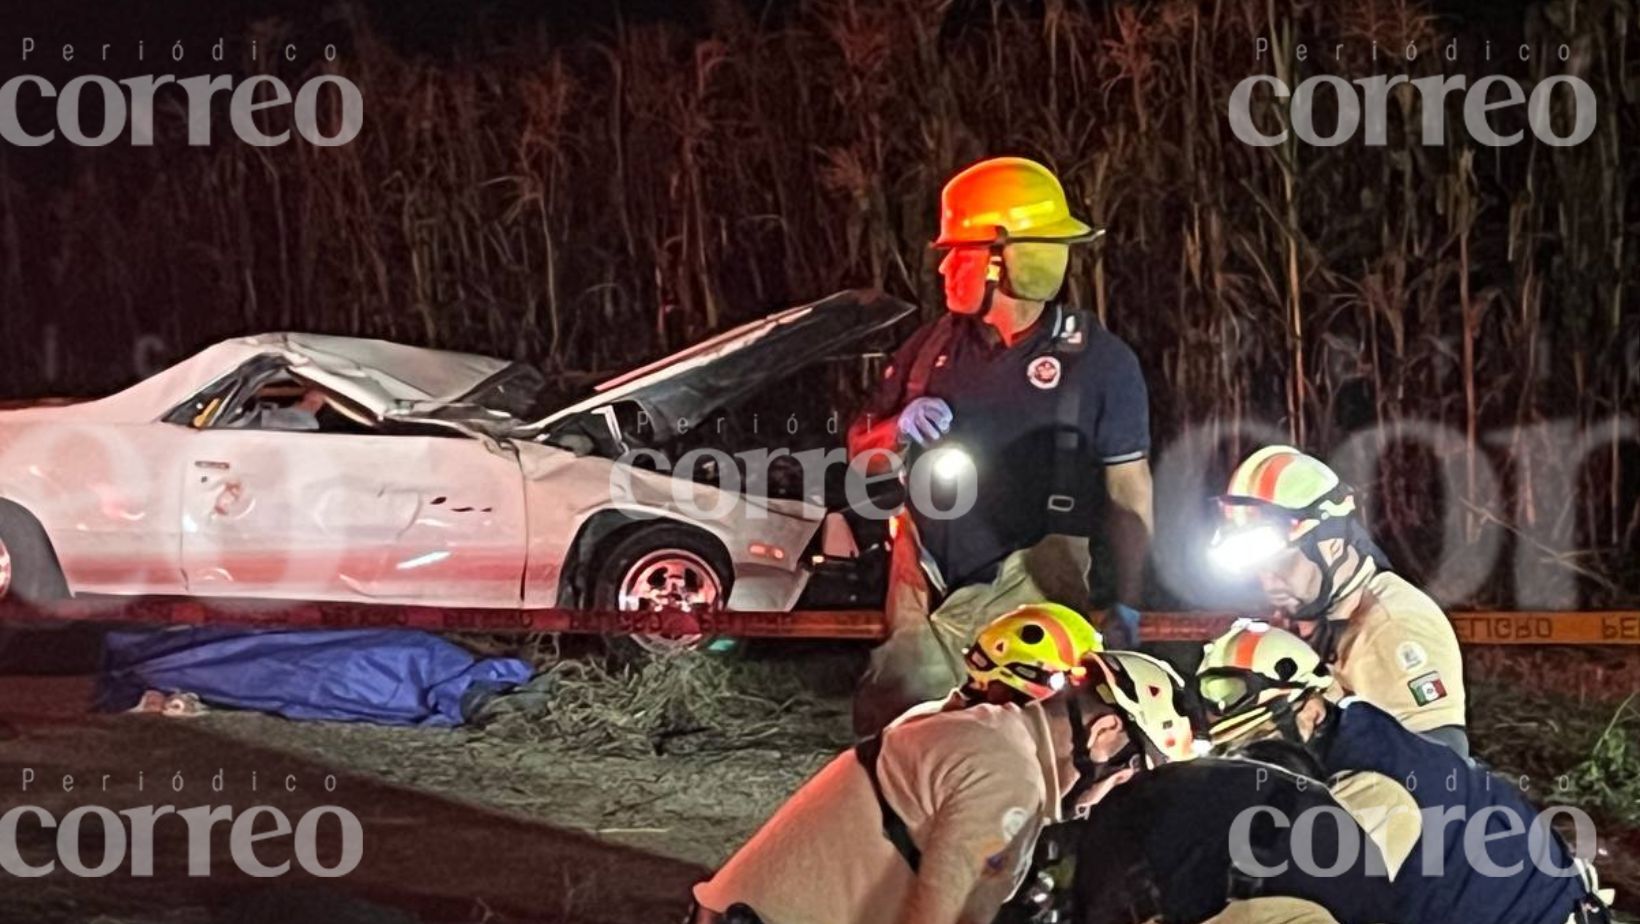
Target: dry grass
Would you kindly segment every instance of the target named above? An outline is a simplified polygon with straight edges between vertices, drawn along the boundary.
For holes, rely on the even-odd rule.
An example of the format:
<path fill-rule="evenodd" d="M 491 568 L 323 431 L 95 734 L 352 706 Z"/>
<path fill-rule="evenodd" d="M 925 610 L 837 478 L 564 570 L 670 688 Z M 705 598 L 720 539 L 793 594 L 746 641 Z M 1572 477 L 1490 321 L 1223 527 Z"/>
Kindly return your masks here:
<path fill-rule="evenodd" d="M 1594 820 L 1601 852 L 1597 860 L 1603 883 L 1617 888 L 1620 906 L 1631 913 L 1640 909 L 1633 897 L 1640 892 L 1640 708 L 1640 682 L 1633 671 L 1640 654 L 1604 649 L 1541 649 L 1534 651 L 1490 651 L 1480 658 L 1471 650 L 1468 666 L 1470 736 L 1478 755 L 1507 779 L 1526 782 L 1526 793 L 1538 806 L 1567 805 L 1584 809 Z M 1579 669 L 1612 670 L 1598 687 L 1579 682 Z M 1626 662 L 1627 671 L 1615 670 Z"/>
<path fill-rule="evenodd" d="M 797 752 L 841 747 L 849 741 L 847 720 L 838 704 L 822 702 L 800 673 L 779 664 L 693 653 L 612 668 L 596 660 L 566 659 L 545 670 L 524 690 L 498 701 L 497 713 L 487 719 L 486 734 L 553 744 L 574 752 L 619 756 L 655 756 L 719 753 L 764 747 Z"/>
<path fill-rule="evenodd" d="M 1466 656 L 1467 685 L 1470 693 L 1471 738 L 1479 754 L 1508 774 L 1525 774 L 1535 781 L 1528 793 L 1541 804 L 1560 803 L 1582 806 L 1602 821 L 1631 831 L 1640 827 L 1640 678 L 1640 653 L 1630 649 L 1550 648 L 1534 650 L 1471 649 Z"/>

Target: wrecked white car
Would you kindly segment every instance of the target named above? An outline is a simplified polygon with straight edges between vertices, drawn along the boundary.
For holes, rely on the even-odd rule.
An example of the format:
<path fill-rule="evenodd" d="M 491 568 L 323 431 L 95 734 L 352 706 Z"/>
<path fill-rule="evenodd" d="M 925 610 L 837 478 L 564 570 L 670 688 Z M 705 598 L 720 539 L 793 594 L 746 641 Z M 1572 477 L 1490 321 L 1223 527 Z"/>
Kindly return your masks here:
<path fill-rule="evenodd" d="M 547 408 L 543 378 L 531 367 L 480 356 L 410 347 L 382 341 L 301 334 L 272 334 L 228 340 L 113 396 L 78 404 L 0 412 L 0 592 L 36 600 L 72 595 L 160 595 L 427 604 L 495 608 L 570 606 L 632 610 L 679 605 L 756 610 L 790 609 L 805 588 L 812 560 L 849 551 L 847 531 L 821 530 L 829 511 L 811 500 L 770 500 L 618 462 L 638 441 L 621 423 L 637 414 L 649 422 L 642 445 L 657 446 L 790 370 L 839 350 L 911 313 L 912 306 L 874 292 L 846 292 L 754 322 L 602 385 L 583 401 Z"/>

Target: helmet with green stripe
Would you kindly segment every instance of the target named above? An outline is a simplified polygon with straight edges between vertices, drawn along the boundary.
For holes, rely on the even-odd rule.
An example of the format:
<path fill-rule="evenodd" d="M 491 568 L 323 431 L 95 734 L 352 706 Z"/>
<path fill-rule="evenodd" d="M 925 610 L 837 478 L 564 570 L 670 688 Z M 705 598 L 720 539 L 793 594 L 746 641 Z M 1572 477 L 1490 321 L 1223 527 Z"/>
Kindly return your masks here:
<path fill-rule="evenodd" d="M 1236 742 L 1275 727 L 1291 740 L 1299 740 L 1293 714 L 1300 704 L 1311 696 L 1323 694 L 1333 686 L 1334 680 L 1319 656 L 1302 638 L 1258 620 L 1239 619 L 1230 630 L 1207 644 L 1196 677 L 1198 694 L 1211 722 L 1209 736 L 1216 747 Z"/>
<path fill-rule="evenodd" d="M 1226 492 L 1217 498 L 1223 518 L 1211 545 L 1215 563 L 1230 569 L 1244 569 L 1258 564 L 1328 524 L 1342 525 L 1342 520 L 1356 513 L 1355 493 L 1324 463 L 1289 446 L 1275 445 L 1258 450 L 1241 463 L 1232 474 Z"/>
<path fill-rule="evenodd" d="M 1283 552 L 1296 548 L 1322 570 L 1320 594 L 1291 615 L 1298 620 L 1318 620 L 1348 588 L 1334 580 L 1344 558 L 1323 556 L 1319 543 L 1336 538 L 1382 564 L 1383 556 L 1358 523 L 1356 492 L 1323 462 L 1290 446 L 1278 445 L 1262 448 L 1243 461 L 1232 474 L 1226 492 L 1218 496 L 1219 522 L 1208 553 L 1215 566 L 1229 572 L 1250 573 L 1266 565 Z"/>

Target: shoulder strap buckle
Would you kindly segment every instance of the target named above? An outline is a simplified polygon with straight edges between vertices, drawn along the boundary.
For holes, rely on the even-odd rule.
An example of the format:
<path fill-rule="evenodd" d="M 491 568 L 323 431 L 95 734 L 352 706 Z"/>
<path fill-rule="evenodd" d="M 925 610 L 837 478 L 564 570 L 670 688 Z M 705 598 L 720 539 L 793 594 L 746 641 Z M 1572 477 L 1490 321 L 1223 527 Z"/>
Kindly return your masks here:
<path fill-rule="evenodd" d="M 1072 354 L 1081 352 L 1086 347 L 1088 327 L 1091 323 L 1091 317 L 1086 311 L 1061 305 L 1057 309 L 1059 313 L 1053 338 L 1053 352 L 1060 354 Z"/>

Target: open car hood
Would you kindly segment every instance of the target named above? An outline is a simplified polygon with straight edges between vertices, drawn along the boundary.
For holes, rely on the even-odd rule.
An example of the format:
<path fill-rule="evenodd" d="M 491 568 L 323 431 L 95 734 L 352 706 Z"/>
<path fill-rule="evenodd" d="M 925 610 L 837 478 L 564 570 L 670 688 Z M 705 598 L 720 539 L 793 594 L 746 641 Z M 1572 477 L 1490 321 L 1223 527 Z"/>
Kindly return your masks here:
<path fill-rule="evenodd" d="M 646 414 L 657 442 L 673 438 L 683 429 L 694 427 L 717 410 L 747 396 L 772 381 L 885 328 L 915 312 L 915 306 L 873 289 L 846 290 L 806 305 L 790 308 L 735 328 L 682 351 L 598 385 L 593 396 L 555 412 L 528 428 L 531 432 L 545 432 L 562 422 L 622 401 L 632 401 Z"/>

